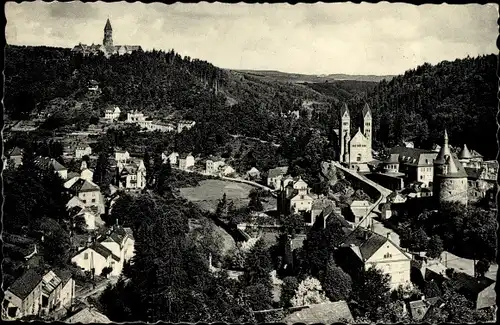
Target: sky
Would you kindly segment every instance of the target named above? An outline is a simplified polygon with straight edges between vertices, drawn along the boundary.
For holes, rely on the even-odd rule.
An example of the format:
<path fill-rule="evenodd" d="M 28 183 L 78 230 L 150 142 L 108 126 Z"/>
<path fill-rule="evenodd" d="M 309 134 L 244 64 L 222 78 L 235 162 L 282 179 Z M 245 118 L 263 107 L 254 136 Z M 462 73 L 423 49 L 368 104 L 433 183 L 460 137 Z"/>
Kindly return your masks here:
<path fill-rule="evenodd" d="M 113 29 L 114 45 L 141 45 L 145 50 L 158 49 L 168 50 L 173 49 L 181 55 L 208 61 L 219 67 L 231 69 L 276 70 L 286 72 L 309 74 L 332 74 L 337 73 L 387 75 L 400 74 L 426 62 L 433 64 L 446 60 L 499 52 L 496 46 L 498 10 L 497 4 L 479 5 L 428 5 L 392 4 L 385 2 L 374 4 L 331 3 L 303 4 L 235 4 L 207 3 L 166 5 L 161 3 L 150 4 L 121 2 L 115 3 L 48 2 L 37 1 L 20 3 L 8 2 L 5 6 L 7 20 L 6 39 L 8 44 L 71 47 L 79 43 L 87 44 L 102 43 L 104 23 L 109 16 Z"/>

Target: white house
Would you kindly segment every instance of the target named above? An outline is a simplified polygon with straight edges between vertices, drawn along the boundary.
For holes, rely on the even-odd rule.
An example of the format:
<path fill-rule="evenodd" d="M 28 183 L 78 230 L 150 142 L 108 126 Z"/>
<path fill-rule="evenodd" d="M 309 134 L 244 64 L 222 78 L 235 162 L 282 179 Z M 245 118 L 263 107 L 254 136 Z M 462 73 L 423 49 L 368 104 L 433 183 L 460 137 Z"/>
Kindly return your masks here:
<path fill-rule="evenodd" d="M 389 275 L 391 288 L 395 289 L 400 285 L 411 285 L 410 276 L 410 272 L 412 256 L 404 251 L 390 240 L 389 235 L 385 237 L 373 232 L 361 228 L 357 228 L 346 238 L 341 246 L 343 250 L 339 255 L 339 263 L 350 272 L 359 272 L 359 268 L 367 270 L 372 267 L 374 267 Z"/>
<path fill-rule="evenodd" d="M 255 180 L 260 178 L 260 172 L 256 167 L 252 167 L 246 174 L 246 178 L 250 180 Z"/>
<path fill-rule="evenodd" d="M 179 154 L 176 152 L 169 153 L 165 152 L 163 152 L 161 156 L 162 156 L 162 159 L 163 163 L 166 163 L 168 159 L 169 160 L 171 165 L 177 165 L 178 163 Z"/>
<path fill-rule="evenodd" d="M 184 130 L 188 130 L 192 128 L 196 124 L 195 121 L 186 120 L 182 120 L 178 122 L 177 127 L 177 133 L 181 133 Z"/>
<path fill-rule="evenodd" d="M 357 224 L 366 216 L 369 211 L 371 206 L 370 202 L 366 201 L 365 201 L 356 200 L 351 203 L 350 208 L 352 213 L 354 217 L 354 223 Z"/>
<path fill-rule="evenodd" d="M 280 192 L 278 196 L 278 209 L 284 213 L 290 213 L 309 212 L 312 210 L 312 206 L 314 199 L 310 196 L 309 192 L 309 188 L 307 183 L 299 177 L 295 178 L 289 176 L 282 179 L 281 182 Z"/>
<path fill-rule="evenodd" d="M 179 161 L 179 168 L 185 170 L 186 170 L 194 166 L 195 162 L 195 160 L 191 153 L 184 155 L 182 155 L 180 156 Z"/>
<path fill-rule="evenodd" d="M 80 145 L 82 146 L 77 146 L 75 150 L 75 157 L 76 159 L 80 159 L 84 157 L 85 155 L 89 156 L 92 154 L 92 150 L 90 146 L 88 145 Z"/>
<path fill-rule="evenodd" d="M 276 168 L 270 169 L 268 172 L 267 185 L 272 188 L 277 189 L 281 188 L 280 187 L 282 178 L 286 175 L 288 171 L 288 167 L 278 167 Z"/>
<path fill-rule="evenodd" d="M 77 266 L 86 271 L 92 272 L 92 268 L 96 275 L 100 275 L 104 268 L 108 267 L 112 268 L 111 275 L 117 276 L 121 274 L 124 263 L 131 260 L 134 255 L 134 239 L 130 228 L 115 227 L 110 234 L 98 242 L 82 249 L 71 259 Z"/>
<path fill-rule="evenodd" d="M 113 121 L 118 119 L 121 113 L 120 107 L 116 106 L 114 108 L 110 109 L 106 109 L 105 113 L 105 117 L 104 117 L 106 120 Z"/>
<path fill-rule="evenodd" d="M 142 159 L 135 159 L 125 162 L 118 162 L 117 166 L 119 178 L 119 185 L 118 183 L 120 189 L 133 190 L 144 189 L 146 186 L 146 169 L 144 163 Z"/>
<path fill-rule="evenodd" d="M 103 215 L 104 211 L 104 198 L 100 190 L 99 186 L 88 180 L 76 177 L 63 184 L 71 194 L 77 196 L 83 203 L 85 207 L 97 207 L 98 213 Z"/>
<path fill-rule="evenodd" d="M 126 161 L 130 159 L 130 155 L 128 151 L 124 150 L 115 149 L 115 160 L 118 162 Z"/>
<path fill-rule="evenodd" d="M 91 182 L 93 181 L 93 171 L 87 168 L 83 168 L 81 171 L 80 176 L 80 178 L 88 181 Z"/>
<path fill-rule="evenodd" d="M 221 167 L 225 165 L 225 164 L 224 160 L 220 159 L 222 160 L 207 160 L 206 163 L 206 173 L 211 175 L 215 175 L 219 173 Z"/>
<path fill-rule="evenodd" d="M 120 262 L 120 258 L 112 253 L 112 252 L 100 243 L 96 243 L 82 249 L 70 260 L 74 263 L 84 271 L 92 272 L 96 275 L 101 275 L 103 269 L 109 267 L 109 268 L 116 269 L 119 262 Z M 121 271 L 121 267 L 117 267 Z M 115 275 L 113 271 L 111 273 Z"/>
<path fill-rule="evenodd" d="M 39 312 L 41 304 L 42 290 L 42 276 L 32 269 L 29 269 L 11 285 L 7 289 L 4 293 L 4 297 L 2 303 L 2 319 L 7 320 L 15 320 L 30 315 L 37 315 Z"/>
<path fill-rule="evenodd" d="M 223 176 L 229 176 L 235 173 L 236 173 L 235 169 L 228 165 L 226 165 L 221 167 L 220 168 L 220 174 Z"/>

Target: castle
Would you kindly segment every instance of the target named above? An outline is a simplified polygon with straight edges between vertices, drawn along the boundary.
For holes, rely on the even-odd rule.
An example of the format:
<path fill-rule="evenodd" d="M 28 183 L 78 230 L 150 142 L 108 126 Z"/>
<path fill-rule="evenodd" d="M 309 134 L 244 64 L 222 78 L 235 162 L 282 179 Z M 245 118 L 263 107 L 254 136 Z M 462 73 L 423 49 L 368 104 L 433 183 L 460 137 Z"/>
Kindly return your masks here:
<path fill-rule="evenodd" d="M 97 55 L 95 54 L 103 53 L 107 58 L 114 54 L 122 55 L 125 54 L 129 54 L 135 51 L 142 51 L 141 46 L 135 45 L 113 45 L 112 28 L 109 17 L 104 28 L 104 36 L 102 44 L 94 44 L 90 45 L 82 44 L 81 43 L 75 46 L 72 50 L 72 52 L 79 53 L 83 54 L 84 56 L 91 55 Z"/>
<path fill-rule="evenodd" d="M 340 150 L 340 161 L 350 168 L 353 168 L 359 171 L 368 171 L 367 163 L 373 161 L 372 152 L 372 117 L 370 107 L 366 103 L 363 109 L 363 131 L 359 128 L 355 135 L 351 138 L 351 119 L 347 105 L 345 103 L 342 109 L 341 109 L 339 138 Z"/>
<path fill-rule="evenodd" d="M 444 142 L 434 162 L 433 194 L 437 199 L 438 203 L 449 202 L 455 202 L 457 201 L 467 206 L 468 198 L 468 183 L 467 174 L 462 164 L 456 155 L 451 153 L 448 142 L 448 135 L 446 129 L 444 132 Z"/>

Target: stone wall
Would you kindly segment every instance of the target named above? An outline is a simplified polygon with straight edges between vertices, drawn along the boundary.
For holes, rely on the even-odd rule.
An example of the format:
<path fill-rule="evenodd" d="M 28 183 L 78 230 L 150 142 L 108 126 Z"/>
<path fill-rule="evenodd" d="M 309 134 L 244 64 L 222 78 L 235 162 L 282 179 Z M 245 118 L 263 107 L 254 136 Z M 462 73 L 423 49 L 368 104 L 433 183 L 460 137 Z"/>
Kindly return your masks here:
<path fill-rule="evenodd" d="M 467 206 L 468 196 L 468 186 L 466 178 L 443 178 L 438 180 L 438 184 L 436 184 L 439 190 L 435 193 L 439 193 L 439 202 L 453 202 L 457 201 Z"/>

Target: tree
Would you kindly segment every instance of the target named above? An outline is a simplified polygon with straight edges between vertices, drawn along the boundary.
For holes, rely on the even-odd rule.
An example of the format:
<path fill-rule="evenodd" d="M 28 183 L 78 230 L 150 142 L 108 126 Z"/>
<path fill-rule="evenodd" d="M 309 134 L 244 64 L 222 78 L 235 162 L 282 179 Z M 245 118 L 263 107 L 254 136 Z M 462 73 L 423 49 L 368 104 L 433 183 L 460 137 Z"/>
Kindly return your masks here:
<path fill-rule="evenodd" d="M 249 252 L 245 260 L 245 272 L 243 276 L 242 282 L 248 285 L 259 283 L 270 283 L 270 276 L 269 274 L 272 269 L 272 261 L 269 252 L 266 247 L 263 239 L 259 239 L 252 248 Z"/>
<path fill-rule="evenodd" d="M 325 273 L 321 282 L 325 292 L 327 298 L 331 301 L 348 300 L 352 290 L 352 281 L 351 277 L 335 264 L 334 260 L 330 259 Z"/>
<path fill-rule="evenodd" d="M 325 295 L 321 283 L 317 279 L 312 277 L 308 277 L 300 283 L 296 291 L 294 296 L 290 302 L 292 306 L 302 306 L 307 305 L 324 303 L 329 301 Z"/>
<path fill-rule="evenodd" d="M 430 239 L 428 244 L 427 247 L 427 256 L 431 258 L 437 258 L 441 256 L 441 254 L 444 250 L 443 246 L 443 242 L 439 236 L 440 235 L 433 235 Z"/>
<path fill-rule="evenodd" d="M 292 276 L 289 276 L 284 278 L 282 283 L 281 290 L 280 301 L 281 305 L 285 308 L 288 308 L 292 306 L 291 301 L 291 300 L 294 296 L 296 291 L 297 291 L 299 284 L 299 282 L 297 278 Z"/>
<path fill-rule="evenodd" d="M 249 209 L 253 211 L 263 211 L 264 208 L 262 203 L 261 200 L 260 195 L 252 195 L 254 196 L 250 196 L 250 200 L 248 206 Z"/>
<path fill-rule="evenodd" d="M 428 281 L 425 283 L 424 292 L 425 297 L 432 298 L 441 296 L 441 291 L 438 285 L 435 281 L 431 280 L 432 281 Z"/>
<path fill-rule="evenodd" d="M 280 231 L 288 235 L 292 236 L 292 238 L 296 236 L 304 227 L 304 219 L 301 215 L 297 214 L 291 214 L 287 215 L 281 215 L 279 218 L 280 223 L 281 227 Z"/>
<path fill-rule="evenodd" d="M 379 270 L 373 267 L 369 268 L 371 269 L 361 271 L 357 276 L 353 278 L 352 295 L 352 300 L 356 303 L 352 310 L 356 317 L 361 316 L 365 316 L 372 320 L 380 318 L 383 313 L 384 307 L 388 305 L 390 298 L 390 282 L 389 275 L 383 273 Z"/>
<path fill-rule="evenodd" d="M 475 268 L 475 272 L 477 277 L 484 277 L 485 275 L 488 271 L 491 265 L 491 263 L 488 259 L 484 258 L 483 258 L 476 262 Z"/>
<path fill-rule="evenodd" d="M 102 190 L 108 189 L 111 182 L 113 175 L 109 171 L 109 163 L 107 154 L 101 153 L 98 157 L 93 175 L 93 182 L 99 186 Z"/>

